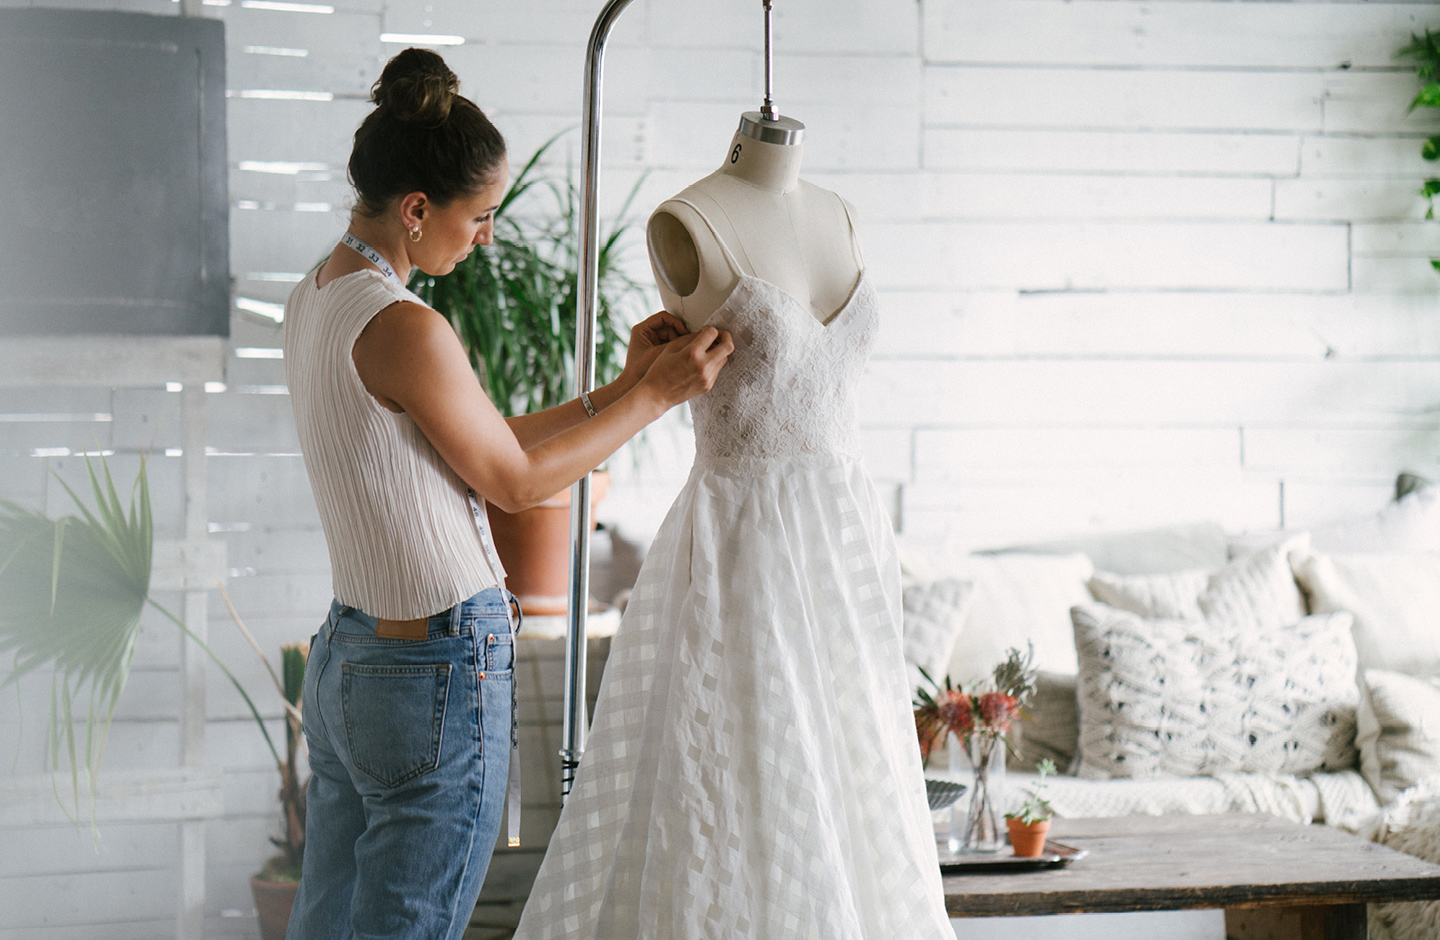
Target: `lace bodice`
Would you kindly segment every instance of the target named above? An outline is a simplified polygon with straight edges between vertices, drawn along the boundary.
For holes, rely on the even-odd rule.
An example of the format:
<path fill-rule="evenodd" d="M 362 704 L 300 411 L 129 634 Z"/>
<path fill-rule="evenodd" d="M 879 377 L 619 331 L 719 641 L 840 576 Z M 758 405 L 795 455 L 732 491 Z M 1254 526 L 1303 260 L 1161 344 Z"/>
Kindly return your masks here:
<path fill-rule="evenodd" d="M 856 452 L 857 417 L 853 392 L 868 358 L 878 325 L 876 294 L 863 274 L 843 308 L 824 325 L 795 299 L 768 281 L 744 274 L 734 292 L 707 323 L 731 332 L 736 348 L 711 391 L 692 400 L 698 463 L 767 461 L 790 456 Z"/>

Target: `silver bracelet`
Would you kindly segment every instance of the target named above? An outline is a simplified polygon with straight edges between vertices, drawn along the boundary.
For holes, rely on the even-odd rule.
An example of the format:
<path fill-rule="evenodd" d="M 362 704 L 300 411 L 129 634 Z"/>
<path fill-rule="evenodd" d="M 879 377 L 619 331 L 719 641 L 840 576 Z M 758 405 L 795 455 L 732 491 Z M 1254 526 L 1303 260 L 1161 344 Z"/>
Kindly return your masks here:
<path fill-rule="evenodd" d="M 598 413 L 591 402 L 588 392 L 582 391 L 579 396 L 580 401 L 591 419 L 596 417 Z"/>

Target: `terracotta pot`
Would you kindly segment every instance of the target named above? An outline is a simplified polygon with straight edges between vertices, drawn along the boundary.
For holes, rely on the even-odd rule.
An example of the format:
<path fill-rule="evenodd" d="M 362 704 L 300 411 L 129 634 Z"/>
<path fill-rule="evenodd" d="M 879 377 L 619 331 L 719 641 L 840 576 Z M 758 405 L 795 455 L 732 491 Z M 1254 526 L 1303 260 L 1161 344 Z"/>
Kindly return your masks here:
<path fill-rule="evenodd" d="M 253 876 L 250 881 L 258 918 L 261 940 L 284 940 L 299 882 L 277 882 L 263 881 Z"/>
<path fill-rule="evenodd" d="M 1014 855 L 1018 857 L 1037 857 L 1043 853 L 1047 834 L 1051 824 L 1050 820 L 1042 820 L 1027 824 L 1016 818 L 1007 818 L 1006 820 Z"/>
<path fill-rule="evenodd" d="M 506 587 L 518 597 L 523 613 L 527 615 L 563 615 L 567 608 L 569 586 L 571 489 L 567 489 L 539 505 L 515 514 L 505 512 L 492 505 L 487 505 L 487 512 L 496 549 L 507 572 Z M 609 472 L 595 471 L 590 488 L 592 520 L 595 506 L 607 495 L 610 480 Z"/>

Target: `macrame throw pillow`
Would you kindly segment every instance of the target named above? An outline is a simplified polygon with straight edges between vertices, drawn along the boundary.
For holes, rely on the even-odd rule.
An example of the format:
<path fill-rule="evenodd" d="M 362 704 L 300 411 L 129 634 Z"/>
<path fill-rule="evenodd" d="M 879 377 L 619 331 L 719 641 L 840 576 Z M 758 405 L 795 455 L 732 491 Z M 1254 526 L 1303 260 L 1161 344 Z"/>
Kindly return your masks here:
<path fill-rule="evenodd" d="M 1077 775 L 1087 778 L 1187 776 L 1246 771 L 1298 774 L 1354 767 L 1357 695 L 1355 646 L 1350 632 L 1352 618 L 1345 612 L 1304 618 L 1289 627 L 1260 631 L 1226 628 L 1222 622 L 1150 619 L 1101 604 L 1075 606 L 1072 615 L 1079 662 L 1080 763 Z"/>

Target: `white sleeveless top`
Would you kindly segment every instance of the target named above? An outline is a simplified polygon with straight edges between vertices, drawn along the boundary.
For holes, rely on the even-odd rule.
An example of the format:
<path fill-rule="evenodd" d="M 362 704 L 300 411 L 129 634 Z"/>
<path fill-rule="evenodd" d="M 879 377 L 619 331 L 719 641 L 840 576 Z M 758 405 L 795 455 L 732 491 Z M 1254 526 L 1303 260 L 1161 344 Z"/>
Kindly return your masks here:
<path fill-rule="evenodd" d="M 332 566 L 334 593 L 338 601 L 384 619 L 409 620 L 441 612 L 485 589 L 503 584 L 504 573 L 490 539 L 482 503 L 443 459 L 408 415 L 384 408 L 364 387 L 352 360 L 354 342 L 374 314 L 400 300 L 423 304 L 419 297 L 377 271 L 367 269 L 337 278 L 319 288 L 310 274 L 294 288 L 285 306 L 285 368 L 301 449 L 319 511 Z"/>

